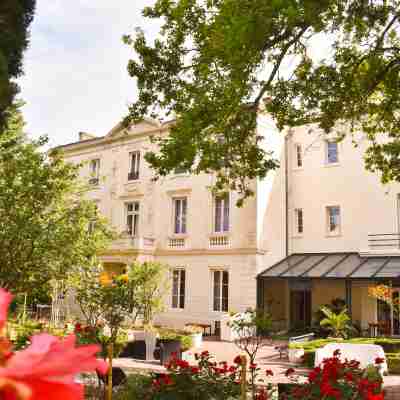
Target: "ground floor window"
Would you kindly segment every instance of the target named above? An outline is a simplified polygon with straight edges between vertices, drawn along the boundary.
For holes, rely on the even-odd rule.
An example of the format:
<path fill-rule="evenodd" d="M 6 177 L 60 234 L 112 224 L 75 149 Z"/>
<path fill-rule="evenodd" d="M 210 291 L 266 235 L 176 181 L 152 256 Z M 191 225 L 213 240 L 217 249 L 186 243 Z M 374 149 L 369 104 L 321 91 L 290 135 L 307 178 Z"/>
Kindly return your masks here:
<path fill-rule="evenodd" d="M 226 312 L 228 311 L 229 287 L 229 275 L 228 271 L 224 270 L 212 270 L 213 288 L 213 311 L 221 311 Z"/>
<path fill-rule="evenodd" d="M 172 270 L 172 308 L 177 309 L 184 309 L 185 305 L 185 294 L 186 276 L 185 269 L 181 268 L 177 268 Z"/>

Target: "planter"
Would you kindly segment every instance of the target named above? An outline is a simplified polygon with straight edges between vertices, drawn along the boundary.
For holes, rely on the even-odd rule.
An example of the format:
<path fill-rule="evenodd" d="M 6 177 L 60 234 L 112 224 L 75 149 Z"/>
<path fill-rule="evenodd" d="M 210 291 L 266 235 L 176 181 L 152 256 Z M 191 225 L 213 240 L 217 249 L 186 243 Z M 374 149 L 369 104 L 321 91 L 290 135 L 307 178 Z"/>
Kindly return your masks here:
<path fill-rule="evenodd" d="M 160 355 L 160 363 L 163 365 L 169 362 L 172 357 L 174 356 L 179 359 L 181 359 L 181 341 L 175 339 L 171 340 L 167 339 L 161 339 L 160 341 L 159 339 Z"/>
<path fill-rule="evenodd" d="M 303 359 L 303 357 L 305 353 L 304 349 L 300 348 L 301 349 L 293 348 L 294 349 L 290 348 L 288 350 L 288 356 L 289 362 L 294 363 L 302 363 Z"/>
<path fill-rule="evenodd" d="M 154 353 L 156 346 L 157 339 L 157 335 L 155 332 L 149 331 L 145 331 L 144 334 L 144 338 L 146 346 L 146 360 L 153 360 L 154 358 Z"/>
<path fill-rule="evenodd" d="M 199 333 L 195 333 L 191 334 L 192 343 L 192 347 L 194 348 L 198 348 L 202 346 L 202 334 L 200 331 Z"/>
<path fill-rule="evenodd" d="M 239 313 L 232 316 L 228 315 L 228 314 L 221 316 L 220 325 L 221 323 L 221 340 L 226 341 L 232 342 L 239 338 L 239 336 L 236 330 L 231 328 L 231 323 L 237 319 L 246 321 L 246 319 L 250 318 L 249 314 L 245 312 L 246 313 Z M 250 327 L 241 331 L 241 336 L 251 336 L 255 335 L 256 331 L 255 327 Z"/>

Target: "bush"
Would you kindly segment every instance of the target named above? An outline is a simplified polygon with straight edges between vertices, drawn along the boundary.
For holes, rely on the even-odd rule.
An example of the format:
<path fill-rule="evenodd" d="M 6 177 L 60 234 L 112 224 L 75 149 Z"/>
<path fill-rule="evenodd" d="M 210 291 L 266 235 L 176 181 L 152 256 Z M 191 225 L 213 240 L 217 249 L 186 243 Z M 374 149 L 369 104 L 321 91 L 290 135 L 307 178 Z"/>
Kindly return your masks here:
<path fill-rule="evenodd" d="M 189 334 L 185 331 L 181 330 L 176 330 L 164 328 L 163 329 L 159 329 L 159 339 L 162 340 L 179 340 L 181 343 L 181 349 L 182 351 L 186 351 L 190 349 L 191 348 L 193 344 L 193 340 L 192 339 L 191 334 Z"/>
<path fill-rule="evenodd" d="M 145 399 L 147 398 L 146 393 L 149 393 L 152 383 L 152 379 L 149 375 L 135 374 L 131 374 L 133 375 L 128 375 L 126 383 L 124 385 L 113 397 L 114 400 L 122 400 Z"/>
<path fill-rule="evenodd" d="M 386 354 L 388 366 L 388 370 L 390 374 L 394 374 L 399 375 L 400 373 L 400 354 L 398 353 L 390 353 Z"/>

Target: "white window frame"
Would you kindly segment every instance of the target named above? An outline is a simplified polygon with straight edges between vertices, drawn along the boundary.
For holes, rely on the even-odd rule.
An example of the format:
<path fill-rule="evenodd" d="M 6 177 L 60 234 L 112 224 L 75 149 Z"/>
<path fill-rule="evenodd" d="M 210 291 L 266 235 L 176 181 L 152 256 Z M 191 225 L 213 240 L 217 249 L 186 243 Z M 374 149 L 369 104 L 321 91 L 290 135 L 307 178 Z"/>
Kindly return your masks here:
<path fill-rule="evenodd" d="M 304 232 L 304 210 L 301 208 L 295 208 L 294 211 L 294 222 L 295 236 L 302 236 Z"/>
<path fill-rule="evenodd" d="M 173 235 L 186 235 L 188 226 L 187 227 L 188 204 L 188 200 L 187 196 L 181 196 L 179 197 L 173 197 L 172 199 L 173 205 L 172 210 L 173 208 Z M 177 210 L 178 204 L 180 204 L 179 209 L 179 215 L 177 215 Z M 183 204 L 185 204 L 185 211 L 183 214 Z"/>
<path fill-rule="evenodd" d="M 128 181 L 136 181 L 140 179 L 140 169 L 141 157 L 141 153 L 138 149 L 129 153 L 129 164 Z"/>
<path fill-rule="evenodd" d="M 138 237 L 140 229 L 140 202 L 138 201 L 131 201 L 125 203 L 125 210 L 126 218 L 125 216 L 126 226 L 126 230 L 129 235 L 133 237 Z M 129 216 L 132 216 L 132 223 L 131 232 L 129 232 L 130 230 L 129 221 L 128 223 Z M 132 210 L 129 210 L 129 205 L 132 205 Z M 135 210 L 135 205 L 137 205 L 137 210 Z M 135 223 L 136 220 L 136 225 Z"/>
<path fill-rule="evenodd" d="M 224 268 L 212 268 L 211 271 L 211 309 L 213 312 L 222 313 L 228 312 L 229 308 L 230 301 L 229 297 L 230 291 L 230 273 L 228 269 Z M 223 296 L 224 288 L 225 287 L 227 291 L 227 296 L 225 297 Z M 216 281 L 217 273 L 219 274 L 219 278 L 218 285 L 216 285 Z M 224 276 L 228 277 L 227 278 L 227 284 L 224 283 Z M 216 293 L 216 287 L 219 287 L 219 293 Z M 225 298 L 226 302 L 223 302 Z"/>
<path fill-rule="evenodd" d="M 228 234 L 231 230 L 231 202 L 230 195 L 228 192 L 226 195 L 220 196 L 214 196 L 213 201 L 213 234 Z M 221 221 L 217 222 L 217 205 L 219 201 L 221 201 L 220 212 L 220 220 Z M 228 211 L 227 216 L 225 213 L 226 202 L 228 206 Z"/>
<path fill-rule="evenodd" d="M 177 311 L 185 309 L 186 302 L 187 282 L 187 277 L 186 268 L 182 267 L 171 268 L 171 309 Z M 176 293 L 174 286 L 176 273 L 177 275 L 177 282 Z M 183 280 L 183 296 L 182 293 L 182 278 Z M 175 301 L 176 298 L 176 303 Z M 183 305 L 182 303 L 183 300 Z"/>
<path fill-rule="evenodd" d="M 302 145 L 299 143 L 295 143 L 294 147 L 295 153 L 295 169 L 302 169 L 303 167 L 303 154 Z"/>
<path fill-rule="evenodd" d="M 325 143 L 325 164 L 328 165 L 338 165 L 340 160 L 339 155 L 339 144 L 337 141 L 333 140 L 326 140 Z M 329 145 L 332 145 L 330 144 L 335 144 L 336 146 L 336 160 L 334 161 L 330 161 L 329 156 Z"/>
<path fill-rule="evenodd" d="M 338 205 L 328 205 L 330 206 L 326 206 L 326 227 L 327 235 L 330 236 L 337 236 L 341 234 L 342 228 L 342 211 L 340 206 Z M 333 225 L 332 226 L 333 218 L 333 214 L 331 213 L 333 209 L 337 209 L 339 210 L 338 217 L 338 222 L 335 228 L 332 229 Z"/>

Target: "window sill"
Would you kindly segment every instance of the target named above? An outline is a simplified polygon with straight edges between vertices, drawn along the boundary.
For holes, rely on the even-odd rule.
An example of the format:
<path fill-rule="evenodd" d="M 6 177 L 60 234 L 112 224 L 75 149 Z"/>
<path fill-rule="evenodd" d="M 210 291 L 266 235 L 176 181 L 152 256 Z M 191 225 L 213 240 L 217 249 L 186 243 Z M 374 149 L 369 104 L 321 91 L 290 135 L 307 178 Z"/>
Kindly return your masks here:
<path fill-rule="evenodd" d="M 136 179 L 138 180 L 127 180 L 125 184 L 126 185 L 130 185 L 134 184 L 141 183 L 141 179 Z"/>
<path fill-rule="evenodd" d="M 293 167 L 292 170 L 295 171 L 303 171 L 304 169 L 304 167 Z"/>
<path fill-rule="evenodd" d="M 188 238 L 189 235 L 187 233 L 183 234 L 171 233 L 173 234 L 169 235 L 169 239 L 184 239 Z"/>
<path fill-rule="evenodd" d="M 169 311 L 172 312 L 177 313 L 184 312 L 185 310 L 185 308 L 177 308 L 169 307 Z"/>
<path fill-rule="evenodd" d="M 324 165 L 324 167 L 328 168 L 335 167 L 339 167 L 341 164 L 339 162 L 333 163 L 327 163 L 327 161 Z"/>
<path fill-rule="evenodd" d="M 304 235 L 302 234 L 296 234 L 291 236 L 293 237 L 291 238 L 296 239 L 300 239 L 304 237 Z"/>
<path fill-rule="evenodd" d="M 340 233 L 330 233 L 325 235 L 326 238 L 333 238 L 342 236 L 342 233 L 338 232 Z"/>

